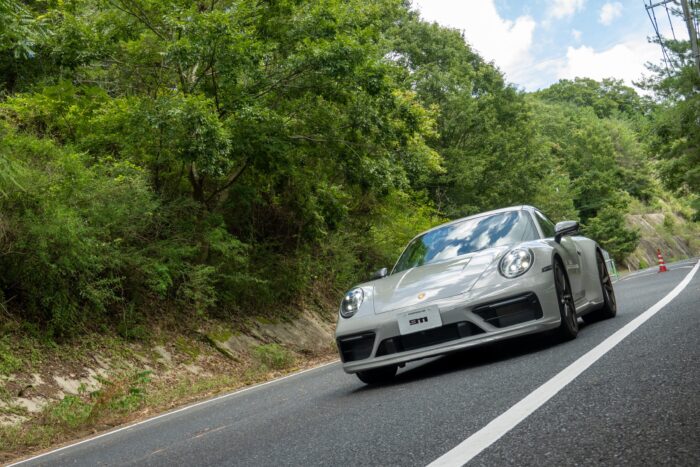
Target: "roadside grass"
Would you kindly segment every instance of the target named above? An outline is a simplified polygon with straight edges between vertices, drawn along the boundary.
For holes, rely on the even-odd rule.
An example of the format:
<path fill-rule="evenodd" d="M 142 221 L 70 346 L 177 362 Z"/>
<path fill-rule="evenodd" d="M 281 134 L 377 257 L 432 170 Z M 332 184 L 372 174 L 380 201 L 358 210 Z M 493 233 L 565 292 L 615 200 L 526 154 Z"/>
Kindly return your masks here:
<path fill-rule="evenodd" d="M 19 370 L 22 366 L 22 361 L 12 352 L 8 337 L 4 335 L 0 340 L 0 376 L 7 376 Z"/>
<path fill-rule="evenodd" d="M 251 385 L 267 381 L 329 359 L 327 357 L 305 360 L 298 359 L 293 353 L 276 344 L 266 344 L 254 348 L 252 358 L 240 363 L 232 363 L 218 374 L 172 374 L 157 378 L 149 371 L 136 370 L 124 371 L 101 381 L 102 386 L 98 391 L 89 392 L 82 388 L 77 395 L 67 395 L 61 400 L 49 404 L 37 415 L 21 425 L 0 426 L 0 463 L 62 443 L 92 435 L 131 422 L 146 418 L 171 409 Z M 177 344 L 193 352 L 192 345 L 182 342 Z M 28 415 L 25 410 L 22 415 Z"/>
<path fill-rule="evenodd" d="M 270 343 L 257 346 L 253 350 L 254 355 L 264 367 L 274 370 L 281 370 L 291 366 L 296 362 L 293 354 L 281 346 L 275 343 Z"/>
<path fill-rule="evenodd" d="M 0 421 L 0 464 L 64 443 L 77 440 L 227 392 L 270 380 L 329 360 L 337 355 L 331 348 L 315 354 L 297 353 L 276 343 L 247 344 L 247 350 L 231 355 L 221 352 L 214 344 L 218 341 L 225 341 L 247 329 L 244 321 L 196 320 L 164 314 L 152 316 L 147 322 L 148 333 L 122 332 L 114 326 L 87 330 L 77 339 L 56 340 L 42 329 L 17 319 L 0 317 Z M 74 381 L 85 380 L 88 373 L 101 384 L 97 390 L 84 384 L 76 390 L 62 388 L 56 376 Z M 17 401 L 20 396 L 46 404 L 38 412 L 29 410 Z M 163 347 L 170 356 L 154 351 L 157 346 Z M 60 400 L 55 399 L 60 390 L 66 395 Z M 23 419 L 17 423 L 9 424 L 12 419 Z"/>

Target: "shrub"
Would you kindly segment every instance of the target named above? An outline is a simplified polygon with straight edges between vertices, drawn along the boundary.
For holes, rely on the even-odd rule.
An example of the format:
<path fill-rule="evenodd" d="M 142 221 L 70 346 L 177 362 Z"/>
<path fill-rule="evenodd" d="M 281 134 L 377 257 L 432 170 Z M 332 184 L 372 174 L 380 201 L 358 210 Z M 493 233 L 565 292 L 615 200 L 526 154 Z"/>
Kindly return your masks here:
<path fill-rule="evenodd" d="M 11 160 L 16 171 L 15 184 L 0 179 L 1 189 L 7 195 L 0 198 L 0 210 L 3 214 L 5 253 L 0 258 L 0 288 L 20 298 L 25 317 L 43 320 L 56 335 L 66 335 L 75 332 L 77 327 L 104 314 L 110 306 L 123 300 L 124 278 L 134 273 L 130 268 L 146 261 L 139 261 L 157 202 L 151 195 L 142 172 L 131 164 L 108 159 L 92 164 L 85 156 L 57 146 L 50 141 L 8 132 L 0 142 L 0 157 Z"/>
<path fill-rule="evenodd" d="M 639 238 L 639 232 L 628 229 L 625 225 L 623 211 L 611 206 L 604 206 L 594 218 L 590 219 L 583 229 L 584 234 L 597 241 L 614 257 L 616 261 L 622 262 L 626 256 L 636 248 Z"/>

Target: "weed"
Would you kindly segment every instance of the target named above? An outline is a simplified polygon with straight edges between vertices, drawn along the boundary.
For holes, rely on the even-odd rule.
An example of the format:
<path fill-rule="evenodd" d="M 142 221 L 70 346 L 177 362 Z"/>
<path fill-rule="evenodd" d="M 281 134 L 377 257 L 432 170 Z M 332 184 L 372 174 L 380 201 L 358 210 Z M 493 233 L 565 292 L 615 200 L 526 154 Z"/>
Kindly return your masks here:
<path fill-rule="evenodd" d="M 0 414 L 9 415 L 14 415 L 25 416 L 29 414 L 28 410 L 23 406 L 15 404 L 9 404 L 0 406 Z"/>
<path fill-rule="evenodd" d="M 185 354 L 190 357 L 190 361 L 194 361 L 198 357 L 200 353 L 200 349 L 193 343 L 189 341 L 183 336 L 179 336 L 175 341 L 175 348 L 180 352 Z"/>
<path fill-rule="evenodd" d="M 147 384 L 150 382 L 151 371 L 143 371 L 111 380 L 102 380 L 103 387 L 90 395 L 94 402 L 90 419 L 94 421 L 106 416 L 111 416 L 115 413 L 120 414 L 125 414 L 130 413 L 140 408 L 145 398 Z"/>
<path fill-rule="evenodd" d="M 0 338 L 0 375 L 9 375 L 17 371 L 22 368 L 22 361 L 12 353 L 7 337 Z"/>
<path fill-rule="evenodd" d="M 130 305 L 124 308 L 121 319 L 117 326 L 117 331 L 122 338 L 129 340 L 134 340 L 145 341 L 149 339 L 150 335 L 149 331 L 145 325 L 141 322 L 142 318 L 135 310 L 134 305 Z"/>
<path fill-rule="evenodd" d="M 92 409 L 92 405 L 81 398 L 73 395 L 66 395 L 63 399 L 54 405 L 46 408 L 44 414 L 45 422 L 52 425 L 57 425 L 69 428 L 76 428 L 85 424 L 91 414 Z"/>
<path fill-rule="evenodd" d="M 259 345 L 253 349 L 254 355 L 262 364 L 271 369 L 279 370 L 291 366 L 294 362 L 294 356 L 287 350 L 275 343 Z"/>
<path fill-rule="evenodd" d="M 0 450 L 0 463 L 11 460 L 10 453 L 15 450 L 25 448 L 29 446 L 40 448 L 48 447 L 55 439 L 59 431 L 55 426 L 49 425 L 34 425 L 30 426 L 24 425 L 0 425 L 0 446 L 3 446 Z"/>
<path fill-rule="evenodd" d="M 217 329 L 210 331 L 207 335 L 208 338 L 214 341 L 219 342 L 225 342 L 229 340 L 234 334 L 228 329 L 221 328 L 217 328 Z"/>

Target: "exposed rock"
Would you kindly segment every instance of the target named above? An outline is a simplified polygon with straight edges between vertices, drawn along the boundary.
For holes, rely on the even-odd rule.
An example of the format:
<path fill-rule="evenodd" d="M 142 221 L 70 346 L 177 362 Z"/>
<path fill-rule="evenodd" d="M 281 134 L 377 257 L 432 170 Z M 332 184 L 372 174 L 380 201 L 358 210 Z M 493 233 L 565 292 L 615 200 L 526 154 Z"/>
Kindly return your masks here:
<path fill-rule="evenodd" d="M 54 375 L 53 378 L 56 383 L 63 392 L 76 395 L 82 392 L 91 392 L 97 390 L 101 385 L 96 376 L 101 376 L 105 377 L 107 375 L 101 368 L 102 375 L 96 371 L 91 369 L 87 369 L 87 377 L 79 378 L 74 377 L 73 375 L 64 377 Z"/>
<path fill-rule="evenodd" d="M 248 336 L 242 335 L 235 335 L 230 337 L 224 341 L 219 340 L 214 336 L 210 334 L 203 334 L 207 341 L 223 355 L 235 361 L 241 361 L 241 355 L 247 353 L 249 348 L 243 341 L 248 341 L 257 342 L 256 340 Z"/>
<path fill-rule="evenodd" d="M 203 368 L 197 365 L 193 364 L 185 364 L 187 365 L 183 365 L 183 368 L 187 370 L 189 372 L 195 375 L 203 375 L 208 373 L 203 370 Z"/>
<path fill-rule="evenodd" d="M 111 366 L 109 360 L 101 358 L 99 355 L 95 354 L 94 356 L 93 354 L 93 358 L 97 364 L 100 368 L 105 370 L 109 370 Z"/>
<path fill-rule="evenodd" d="M 32 381 L 31 386 L 36 387 L 45 384 L 45 383 L 41 377 L 41 375 L 37 373 L 34 373 L 30 376 L 32 376 Z"/>
<path fill-rule="evenodd" d="M 268 322 L 254 321 L 244 333 L 231 334 L 226 332 L 212 333 L 200 332 L 214 347 L 227 357 L 238 361 L 249 356 L 252 349 L 263 344 L 274 342 L 294 351 L 312 355 L 319 354 L 326 352 L 333 347 L 333 341 L 334 325 L 321 319 L 318 315 L 312 312 L 304 312 L 298 317 L 292 320 L 280 322 Z"/>
<path fill-rule="evenodd" d="M 332 347 L 333 337 L 333 326 L 320 320 L 314 315 L 310 313 L 305 313 L 298 318 L 290 322 L 284 322 L 261 325 L 260 332 L 269 340 L 274 341 L 284 346 L 296 351 L 309 354 L 318 354 L 325 351 Z"/>
<path fill-rule="evenodd" d="M 28 412 L 32 413 L 36 413 L 40 412 L 43 408 L 49 401 L 48 399 L 42 397 L 28 398 L 20 397 L 15 399 L 14 398 L 14 403 L 25 408 Z"/>
<path fill-rule="evenodd" d="M 14 414 L 13 414 L 0 414 L 0 426 L 10 426 L 20 424 L 30 419 L 28 417 Z"/>
<path fill-rule="evenodd" d="M 670 216 L 670 221 L 672 225 L 680 226 L 688 224 L 686 220 L 676 214 L 652 213 L 625 216 L 627 225 L 639 231 L 640 235 L 640 241 L 635 251 L 626 258 L 622 265 L 633 271 L 645 267 L 656 267 L 658 262 L 657 257 L 657 249 L 660 250 L 667 263 L 674 259 L 686 258 L 700 254 L 700 248 L 694 248 L 688 238 L 679 235 L 661 234 L 666 216 Z"/>

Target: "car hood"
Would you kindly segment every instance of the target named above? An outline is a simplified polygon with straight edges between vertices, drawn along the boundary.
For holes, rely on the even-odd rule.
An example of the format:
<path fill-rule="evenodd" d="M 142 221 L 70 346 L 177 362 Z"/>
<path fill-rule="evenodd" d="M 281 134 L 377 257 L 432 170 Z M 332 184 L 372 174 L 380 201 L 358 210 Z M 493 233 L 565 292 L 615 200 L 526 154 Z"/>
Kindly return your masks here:
<path fill-rule="evenodd" d="M 470 290 L 489 265 L 496 261 L 508 247 L 497 247 L 461 256 L 451 260 L 422 266 L 395 273 L 373 283 L 374 291 L 374 309 L 377 314 L 449 297 L 461 294 Z"/>

